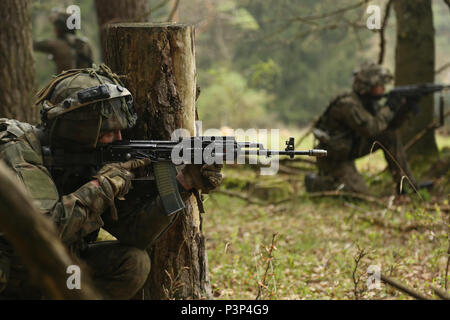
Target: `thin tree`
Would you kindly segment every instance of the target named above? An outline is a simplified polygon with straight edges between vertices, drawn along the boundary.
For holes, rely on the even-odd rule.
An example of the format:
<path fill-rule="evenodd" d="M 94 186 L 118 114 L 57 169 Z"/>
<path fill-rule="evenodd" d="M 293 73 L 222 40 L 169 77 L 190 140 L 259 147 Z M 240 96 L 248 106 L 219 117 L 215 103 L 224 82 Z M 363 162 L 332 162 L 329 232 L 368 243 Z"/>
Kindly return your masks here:
<path fill-rule="evenodd" d="M 30 5 L 29 0 L 5 0 L 0 2 L 0 69 L 0 117 L 13 118 L 23 121 L 32 122 L 36 119 L 37 112 L 33 104 L 35 88 L 35 72 L 33 56 L 31 27 L 30 16 Z"/>
<path fill-rule="evenodd" d="M 414 1 L 402 0 L 397 0 L 393 2 L 397 23 L 397 43 L 395 55 L 395 85 L 398 86 L 419 83 L 425 83 L 434 82 L 435 72 L 435 32 L 433 24 L 432 0 L 418 0 Z M 408 141 L 425 128 L 433 121 L 434 109 L 434 101 L 433 96 L 429 96 L 422 99 L 420 105 L 421 110 L 419 114 L 410 118 L 406 125 L 401 128 L 400 132 L 403 142 Z M 409 149 L 408 154 L 412 159 L 417 159 L 416 155 L 423 155 L 427 157 L 436 157 L 438 154 L 434 131 L 428 131 L 414 146 Z"/>

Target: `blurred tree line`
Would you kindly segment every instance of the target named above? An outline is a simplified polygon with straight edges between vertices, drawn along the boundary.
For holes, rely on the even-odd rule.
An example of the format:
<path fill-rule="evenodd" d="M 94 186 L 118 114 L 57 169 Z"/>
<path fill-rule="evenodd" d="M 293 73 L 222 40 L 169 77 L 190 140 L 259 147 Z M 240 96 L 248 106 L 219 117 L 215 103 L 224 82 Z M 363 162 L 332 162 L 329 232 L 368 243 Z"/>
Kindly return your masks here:
<path fill-rule="evenodd" d="M 364 60 L 377 61 L 379 50 L 378 34 L 366 28 L 367 15 L 366 10 L 368 4 L 379 4 L 382 8 L 387 1 L 327 0 L 149 0 L 150 6 L 149 22 L 172 21 L 195 24 L 197 34 L 196 50 L 198 77 L 201 93 L 198 103 L 200 116 L 209 127 L 231 126 L 236 127 L 274 127 L 277 122 L 295 126 L 304 126 L 320 114 L 335 94 L 351 89 L 352 70 Z M 43 0 L 32 2 L 31 10 L 34 40 L 53 37 L 53 27 L 47 17 L 53 7 L 67 7 L 73 3 L 81 7 L 81 29 L 78 34 L 87 37 L 93 48 L 95 62 L 101 62 L 100 42 L 94 0 L 68 1 Z M 438 68 L 449 62 L 445 55 L 450 49 L 450 25 L 447 20 L 449 12 L 443 1 L 433 1 L 434 22 L 436 31 L 436 59 Z M 35 53 L 38 88 L 44 85 L 54 72 L 54 65 L 45 54 Z M 385 64 L 393 70 L 395 43 L 395 18 L 392 13 L 386 33 L 386 55 Z M 450 81 L 450 73 L 448 68 L 437 74 L 437 81 Z"/>

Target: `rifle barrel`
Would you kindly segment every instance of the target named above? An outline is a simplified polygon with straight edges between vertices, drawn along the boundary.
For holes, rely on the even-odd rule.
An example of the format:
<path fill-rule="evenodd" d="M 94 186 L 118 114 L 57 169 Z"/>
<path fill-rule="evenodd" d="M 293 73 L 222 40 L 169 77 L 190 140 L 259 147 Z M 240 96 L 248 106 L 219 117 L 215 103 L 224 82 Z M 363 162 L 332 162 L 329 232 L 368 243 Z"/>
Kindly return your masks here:
<path fill-rule="evenodd" d="M 327 156 L 327 151 L 322 149 L 313 149 L 309 150 L 302 150 L 304 151 L 296 150 L 291 150 L 285 151 L 287 150 L 242 150 L 242 152 L 246 155 L 260 155 L 267 156 L 280 155 L 284 155 L 293 157 L 297 155 L 303 155 L 317 157 L 322 157 Z"/>

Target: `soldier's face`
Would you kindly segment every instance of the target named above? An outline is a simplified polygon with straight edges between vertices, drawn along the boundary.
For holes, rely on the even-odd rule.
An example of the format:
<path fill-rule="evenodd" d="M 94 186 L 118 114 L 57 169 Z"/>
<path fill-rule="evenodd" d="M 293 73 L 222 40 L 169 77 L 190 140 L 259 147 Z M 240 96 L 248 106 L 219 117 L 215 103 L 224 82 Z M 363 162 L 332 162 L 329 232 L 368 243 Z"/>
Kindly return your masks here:
<path fill-rule="evenodd" d="M 376 96 L 380 96 L 384 94 L 385 90 L 385 86 L 383 85 L 380 85 L 373 87 L 370 93 L 371 95 Z"/>
<path fill-rule="evenodd" d="M 114 130 L 114 131 L 110 131 L 105 133 L 100 137 L 99 142 L 104 144 L 111 143 L 115 141 L 119 141 L 122 140 L 121 130 Z"/>

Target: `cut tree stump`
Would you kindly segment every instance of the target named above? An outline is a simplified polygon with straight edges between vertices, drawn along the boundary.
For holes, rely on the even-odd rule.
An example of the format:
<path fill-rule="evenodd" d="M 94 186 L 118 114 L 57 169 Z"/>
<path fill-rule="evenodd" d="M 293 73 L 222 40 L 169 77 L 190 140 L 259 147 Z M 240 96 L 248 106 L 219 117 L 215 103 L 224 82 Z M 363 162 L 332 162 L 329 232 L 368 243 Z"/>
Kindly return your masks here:
<path fill-rule="evenodd" d="M 124 76 L 124 83 L 133 94 L 139 123 L 129 133 L 129 139 L 169 139 L 176 128 L 186 128 L 193 136 L 195 133 L 196 67 L 195 63 L 194 30 L 192 26 L 179 24 L 123 23 L 109 25 L 107 29 L 107 49 L 106 62 L 114 72 Z M 186 209 L 150 251 L 152 269 L 146 285 L 144 297 L 148 299 L 199 299 L 212 297 L 208 271 L 208 264 L 205 246 L 205 239 L 201 231 L 201 219 L 194 196 L 186 202 Z"/>

